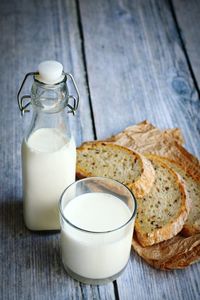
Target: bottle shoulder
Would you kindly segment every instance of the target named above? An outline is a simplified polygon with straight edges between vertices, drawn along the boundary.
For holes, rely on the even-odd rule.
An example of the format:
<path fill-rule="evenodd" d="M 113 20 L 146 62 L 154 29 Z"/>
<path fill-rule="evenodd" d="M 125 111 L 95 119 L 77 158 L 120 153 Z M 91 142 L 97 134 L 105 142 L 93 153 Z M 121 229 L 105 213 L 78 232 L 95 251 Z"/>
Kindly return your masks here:
<path fill-rule="evenodd" d="M 36 130 L 23 140 L 23 144 L 22 147 L 28 148 L 32 151 L 44 153 L 55 152 L 62 150 L 66 150 L 68 149 L 71 151 L 76 151 L 76 147 L 74 138 L 71 135 L 70 137 L 66 135 L 60 130 L 56 128 L 41 128 Z"/>

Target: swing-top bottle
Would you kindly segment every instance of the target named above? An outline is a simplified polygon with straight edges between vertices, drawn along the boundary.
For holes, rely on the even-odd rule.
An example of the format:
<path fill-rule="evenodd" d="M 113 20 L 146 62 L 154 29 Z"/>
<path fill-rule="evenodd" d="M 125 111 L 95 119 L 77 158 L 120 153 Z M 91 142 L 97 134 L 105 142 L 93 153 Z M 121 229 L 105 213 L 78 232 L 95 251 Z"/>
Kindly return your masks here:
<path fill-rule="evenodd" d="M 26 75 L 18 94 L 18 101 L 21 112 L 24 113 L 27 109 L 28 105 L 32 105 L 33 113 L 31 124 L 23 141 L 22 146 L 22 170 L 23 192 L 24 216 L 25 223 L 28 228 L 32 230 L 56 230 L 60 228 L 59 222 L 58 205 L 59 199 L 65 188 L 75 181 L 76 155 L 76 149 L 74 140 L 70 132 L 67 115 L 64 110 L 67 107 L 73 114 L 77 108 L 79 99 L 79 94 L 73 78 L 71 74 L 64 73 L 62 65 L 55 61 L 44 61 L 38 67 L 38 72 L 30 73 Z M 19 97 L 21 90 L 26 79 L 31 74 L 34 80 L 31 91 L 31 96 L 27 96 Z M 77 96 L 69 95 L 68 87 L 67 85 L 69 79 L 74 84 L 74 88 Z M 30 102 L 26 104 L 27 98 L 30 98 Z M 71 101 L 73 101 L 73 105 L 70 105 Z"/>

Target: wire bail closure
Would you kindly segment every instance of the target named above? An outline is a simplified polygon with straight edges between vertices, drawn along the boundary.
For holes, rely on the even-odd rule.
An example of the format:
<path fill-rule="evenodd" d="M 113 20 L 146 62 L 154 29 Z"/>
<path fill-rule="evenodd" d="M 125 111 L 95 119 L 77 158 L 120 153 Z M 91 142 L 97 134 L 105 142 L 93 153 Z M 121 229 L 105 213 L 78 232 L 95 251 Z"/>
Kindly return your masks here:
<path fill-rule="evenodd" d="M 20 95 L 26 81 L 29 76 L 34 76 L 39 75 L 39 72 L 31 72 L 26 74 L 23 80 L 19 90 L 17 94 L 18 107 L 19 107 L 22 117 L 26 112 L 30 112 L 30 110 L 26 108 L 31 104 L 30 98 L 31 100 L 31 96 L 29 95 L 23 95 L 21 98 Z M 79 91 L 73 76 L 69 73 L 64 73 L 65 77 L 63 81 L 67 81 L 68 77 L 71 80 L 75 90 L 76 94 L 76 96 L 70 95 L 68 96 L 68 100 L 67 107 L 71 110 L 68 110 L 68 113 L 72 113 L 74 116 L 78 107 L 80 96 Z M 73 104 L 70 104 L 69 101 L 71 99 L 73 100 Z M 28 99 L 29 100 L 26 104 L 25 101 Z"/>
<path fill-rule="evenodd" d="M 24 78 L 21 85 L 19 90 L 17 94 L 17 96 L 18 106 L 21 112 L 22 117 L 23 116 L 25 112 L 29 112 L 31 111 L 26 108 L 31 104 L 31 101 L 27 102 L 29 103 L 24 104 L 24 101 L 27 99 L 31 99 L 31 96 L 29 95 L 25 95 L 20 98 L 20 94 L 25 83 L 28 77 L 32 75 L 33 76 L 38 74 L 38 72 L 29 72 L 31 73 L 27 73 Z"/>
<path fill-rule="evenodd" d="M 78 108 L 80 96 L 79 91 L 73 76 L 69 73 L 65 73 L 66 78 L 67 80 L 67 75 L 71 80 L 73 85 L 76 92 L 76 97 L 72 95 L 70 95 L 68 96 L 68 100 L 71 99 L 73 99 L 73 107 L 72 105 L 68 103 L 67 106 L 67 107 L 71 109 L 67 111 L 69 112 L 67 113 L 73 113 L 71 114 L 75 115 L 76 111 Z"/>

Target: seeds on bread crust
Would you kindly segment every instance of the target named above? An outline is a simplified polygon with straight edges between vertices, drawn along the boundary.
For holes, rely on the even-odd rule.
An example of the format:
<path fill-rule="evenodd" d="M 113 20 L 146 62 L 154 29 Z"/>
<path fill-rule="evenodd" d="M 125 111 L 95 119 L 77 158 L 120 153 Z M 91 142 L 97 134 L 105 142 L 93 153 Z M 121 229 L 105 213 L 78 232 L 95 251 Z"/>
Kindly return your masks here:
<path fill-rule="evenodd" d="M 138 199 L 138 211 L 135 225 L 135 229 L 137 237 L 142 246 L 149 246 L 171 238 L 181 231 L 189 212 L 189 200 L 186 194 L 184 185 L 179 175 L 177 174 L 170 168 L 158 157 L 154 155 L 148 155 L 147 157 L 151 162 L 155 170 L 155 181 L 149 194 L 141 199 Z"/>
<path fill-rule="evenodd" d="M 136 197 L 140 198 L 149 193 L 154 181 L 155 171 L 151 164 L 146 158 L 139 154 L 122 146 L 116 145 L 112 143 L 106 142 L 101 142 L 96 141 L 92 142 L 87 142 L 80 146 L 82 147 L 77 148 L 77 168 L 76 172 L 78 178 L 81 178 L 93 176 L 100 176 L 105 177 L 112 178 L 128 186 L 133 192 Z"/>

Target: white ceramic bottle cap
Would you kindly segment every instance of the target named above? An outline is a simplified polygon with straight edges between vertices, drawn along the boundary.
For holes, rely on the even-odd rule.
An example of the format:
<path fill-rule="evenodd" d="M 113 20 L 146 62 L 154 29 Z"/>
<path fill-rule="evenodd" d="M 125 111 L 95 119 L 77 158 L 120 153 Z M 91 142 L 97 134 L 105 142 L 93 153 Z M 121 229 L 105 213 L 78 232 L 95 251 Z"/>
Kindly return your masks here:
<path fill-rule="evenodd" d="M 37 80 L 46 84 L 55 84 L 60 82 L 64 79 L 63 70 L 63 65 L 57 61 L 49 60 L 50 61 L 45 61 L 41 62 L 38 66 L 38 69 L 39 75 L 36 76 Z"/>

